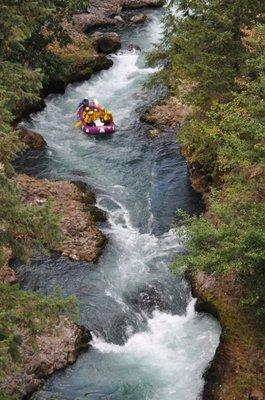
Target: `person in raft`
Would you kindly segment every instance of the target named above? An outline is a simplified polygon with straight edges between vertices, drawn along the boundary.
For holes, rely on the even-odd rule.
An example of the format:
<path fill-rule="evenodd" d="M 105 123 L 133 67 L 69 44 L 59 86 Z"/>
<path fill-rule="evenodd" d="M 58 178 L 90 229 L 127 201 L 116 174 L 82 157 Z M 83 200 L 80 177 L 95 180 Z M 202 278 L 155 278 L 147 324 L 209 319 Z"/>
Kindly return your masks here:
<path fill-rule="evenodd" d="M 110 123 L 113 121 L 113 117 L 111 112 L 107 111 L 102 105 L 100 105 L 96 99 L 92 102 L 86 98 L 79 104 L 78 109 L 78 113 L 82 110 L 82 119 L 87 125 L 94 126 L 98 125 L 98 123 L 101 123 L 105 125 Z"/>

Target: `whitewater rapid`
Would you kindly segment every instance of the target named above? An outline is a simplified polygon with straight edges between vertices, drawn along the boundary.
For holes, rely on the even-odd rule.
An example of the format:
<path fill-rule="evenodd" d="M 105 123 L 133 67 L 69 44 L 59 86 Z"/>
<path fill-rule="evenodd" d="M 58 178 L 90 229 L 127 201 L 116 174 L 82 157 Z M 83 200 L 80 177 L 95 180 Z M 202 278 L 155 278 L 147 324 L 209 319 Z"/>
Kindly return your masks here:
<path fill-rule="evenodd" d="M 42 390 L 34 395 L 35 399 L 60 399 L 165 400 L 196 400 L 203 389 L 203 373 L 213 357 L 219 341 L 220 325 L 210 316 L 196 313 L 188 282 L 181 276 L 173 276 L 168 268 L 178 252 L 184 251 L 182 243 L 171 228 L 176 208 L 180 207 L 192 211 L 196 209 L 197 199 L 189 185 L 186 167 L 181 157 L 173 134 L 168 134 L 152 143 L 147 139 L 144 128 L 139 121 L 139 113 L 157 96 L 155 92 L 142 89 L 142 85 L 155 70 L 146 66 L 143 52 L 160 39 L 162 11 L 149 12 L 149 22 L 131 32 L 122 32 L 124 47 L 112 57 L 114 64 L 110 70 L 100 72 L 87 81 L 79 84 L 69 85 L 64 95 L 52 95 L 47 98 L 45 110 L 33 116 L 25 125 L 43 135 L 48 144 L 48 150 L 42 155 L 33 154 L 24 166 L 25 171 L 42 178 L 81 180 L 96 189 L 98 207 L 107 212 L 109 222 L 101 226 L 108 238 L 107 248 L 97 265 L 73 262 L 61 256 L 39 257 L 34 260 L 30 273 L 22 266 L 19 272 L 22 276 L 24 289 L 33 288 L 48 293 L 59 285 L 64 295 L 75 294 L 78 301 L 81 323 L 93 331 L 92 348 L 80 356 L 76 364 L 56 374 L 47 381 Z M 88 137 L 73 127 L 73 116 L 77 105 L 83 97 L 96 98 L 114 113 L 118 129 L 112 137 L 104 138 Z M 143 51 L 127 50 L 126 46 L 132 43 L 139 45 Z"/>

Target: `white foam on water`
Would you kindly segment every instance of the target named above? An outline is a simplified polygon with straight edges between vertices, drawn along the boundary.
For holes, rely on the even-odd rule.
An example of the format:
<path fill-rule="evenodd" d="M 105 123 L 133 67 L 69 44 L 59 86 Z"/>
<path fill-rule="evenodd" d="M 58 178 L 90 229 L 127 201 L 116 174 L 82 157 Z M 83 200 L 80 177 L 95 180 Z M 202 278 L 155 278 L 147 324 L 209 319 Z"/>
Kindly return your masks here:
<path fill-rule="evenodd" d="M 203 384 L 201 373 L 208 365 L 210 357 L 213 357 L 215 349 L 218 344 L 219 338 L 219 331 L 212 331 L 212 321 L 207 318 L 197 314 L 194 310 L 194 299 L 189 302 L 185 316 L 173 315 L 156 311 L 153 313 L 153 317 L 149 319 L 146 331 L 132 335 L 126 343 L 122 346 L 107 343 L 99 337 L 93 337 L 93 346 L 102 353 L 112 354 L 113 366 L 115 370 L 115 361 L 120 368 L 124 365 L 130 366 L 131 372 L 142 379 L 152 379 L 154 392 L 151 399 L 176 400 L 194 400 L 198 398 L 198 394 L 202 390 Z"/>

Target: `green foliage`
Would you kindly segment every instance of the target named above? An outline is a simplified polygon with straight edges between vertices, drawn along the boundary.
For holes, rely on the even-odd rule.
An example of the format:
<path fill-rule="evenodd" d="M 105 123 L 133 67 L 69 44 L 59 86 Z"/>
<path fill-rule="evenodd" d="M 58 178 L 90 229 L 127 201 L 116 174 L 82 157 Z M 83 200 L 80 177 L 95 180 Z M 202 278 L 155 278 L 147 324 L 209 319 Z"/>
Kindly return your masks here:
<path fill-rule="evenodd" d="M 202 0 L 194 0 L 182 1 L 172 0 L 171 4 L 177 9 L 174 15 L 170 7 L 165 22 L 165 37 L 155 53 L 150 55 L 150 62 L 156 62 L 161 59 L 167 58 L 168 68 L 158 74 L 165 81 L 173 92 L 178 91 L 179 84 L 184 81 L 192 85 L 192 89 L 186 97 L 186 101 L 204 108 L 211 105 L 214 100 L 227 101 L 230 97 L 232 91 L 238 88 L 237 78 L 239 74 L 244 74 L 245 62 L 247 55 L 246 49 L 242 40 L 247 32 L 247 28 L 251 27 L 260 20 L 264 19 L 265 4 L 262 0 L 247 1 L 237 0 L 232 2 L 228 0 L 213 0 L 209 2 Z"/>
<path fill-rule="evenodd" d="M 30 38 L 37 29 L 41 30 L 44 26 L 49 31 L 49 35 L 52 41 L 53 39 L 64 40 L 67 35 L 61 23 L 66 19 L 67 19 L 74 13 L 87 7 L 89 1 L 81 0 L 21 0 L 19 1 L 1 0 L 0 7 L 0 20 L 1 24 L 0 47 L 0 52 L 1 56 L 9 54 L 19 49 L 23 49 L 25 41 Z"/>
<path fill-rule="evenodd" d="M 33 348 L 36 347 L 36 335 L 40 334 L 44 332 L 56 334 L 56 328 L 59 322 L 59 314 L 63 314 L 68 315 L 75 319 L 77 318 L 76 304 L 76 300 L 73 295 L 64 300 L 59 291 L 47 297 L 37 293 L 29 292 L 20 290 L 18 285 L 9 286 L 9 285 L 0 284 L 0 380 L 4 378 L 5 374 L 16 369 L 18 364 L 22 362 L 23 354 L 20 353 L 20 347 L 23 337 L 21 334 L 27 335 L 27 339 L 31 344 Z"/>
<path fill-rule="evenodd" d="M 13 62 L 18 62 L 35 70 L 39 68 L 42 72 L 42 84 L 46 84 L 51 77 L 57 76 L 57 74 L 64 70 L 65 66 L 61 58 L 49 49 L 49 45 L 55 43 L 60 47 L 64 47 L 72 41 L 68 33 L 68 26 L 70 22 L 70 18 L 73 13 L 86 8 L 89 1 L 81 0 L 67 0 L 55 1 L 48 0 L 41 2 L 40 13 L 31 17 L 32 24 L 29 32 L 29 26 L 27 16 L 27 12 L 20 6 L 16 8 L 15 12 L 20 14 L 22 30 L 26 32 L 23 38 L 19 39 L 15 37 L 14 41 L 10 47 L 10 56 Z M 26 8 L 28 8 L 28 1 Z"/>
<path fill-rule="evenodd" d="M 35 207 L 22 203 L 20 199 L 19 193 L 14 182 L 6 177 L 5 174 L 0 174 L 0 218 L 4 223 L 0 230 L 0 257 L 3 248 L 8 246 L 12 248 L 14 256 L 22 257 L 26 262 L 30 254 L 30 250 L 33 244 L 42 250 L 44 245 L 53 248 L 60 241 L 61 237 L 58 229 L 58 225 L 60 216 L 52 214 L 50 204 L 48 203 L 41 207 Z"/>
<path fill-rule="evenodd" d="M 17 396 L 13 396 L 7 395 L 3 393 L 0 393 L 0 400 L 18 400 L 18 397 Z"/>
<path fill-rule="evenodd" d="M 216 273 L 220 274 L 234 272 L 239 276 L 246 289 L 246 297 L 243 303 L 255 306 L 255 311 L 257 315 L 264 316 L 264 307 L 265 299 L 264 286 L 265 272 L 264 268 L 265 252 L 265 234 L 264 230 L 265 218 L 265 207 L 264 203 L 259 203 L 251 202 L 251 191 L 246 192 L 243 181 L 236 185 L 227 189 L 225 193 L 226 197 L 220 197 L 224 195 L 223 191 L 213 194 L 210 207 L 211 213 L 211 217 L 199 216 L 201 217 L 193 217 L 185 216 L 183 220 L 186 228 L 186 233 L 188 240 L 186 244 L 187 248 L 187 253 L 178 256 L 173 267 L 177 269 L 185 267 L 190 271 L 194 271 L 202 269 L 211 274 Z M 176 230 L 177 234 L 179 230 L 177 226 Z"/>
<path fill-rule="evenodd" d="M 239 168 L 251 168 L 251 166 L 262 164 L 264 157 L 265 121 L 265 112 L 262 104 L 264 100 L 265 88 L 265 80 L 259 83 L 256 81 L 248 86 L 249 88 L 234 96 L 232 101 L 225 104 L 215 103 L 202 119 L 195 115 L 187 122 L 180 134 L 180 139 L 187 150 L 189 163 L 200 165 L 203 172 L 210 175 L 214 178 L 222 176 L 227 173 Z"/>
<path fill-rule="evenodd" d="M 203 176 L 211 177 L 213 187 L 209 196 L 207 213 L 199 217 L 189 217 L 180 212 L 184 225 L 175 229 L 187 241 L 187 253 L 178 255 L 174 268 L 180 268 L 184 266 L 193 271 L 202 269 L 211 274 L 235 273 L 243 285 L 246 294 L 243 303 L 254 308 L 256 315 L 264 317 L 265 294 L 264 290 L 265 268 L 265 231 L 264 180 L 265 164 L 264 144 L 265 134 L 265 28 L 264 19 L 265 3 L 260 1 L 212 1 L 207 3 L 201 0 L 177 1 L 177 16 L 166 17 L 165 28 L 166 38 L 154 54 L 149 55 L 152 63 L 168 61 L 167 67 L 160 72 L 160 76 L 167 84 L 173 95 L 180 95 L 179 90 L 184 81 L 189 90 L 181 97 L 193 105 L 193 114 L 187 121 L 178 135 L 178 139 L 185 148 L 188 164 Z"/>
<path fill-rule="evenodd" d="M 49 205 L 39 208 L 35 208 L 21 203 L 19 193 L 14 183 L 11 178 L 13 171 L 11 163 L 13 159 L 19 151 L 23 150 L 24 146 L 19 139 L 18 133 L 10 124 L 13 118 L 12 110 L 18 102 L 32 101 L 38 98 L 38 92 L 41 86 L 39 71 L 33 71 L 24 67 L 20 64 L 15 64 L 8 61 L 3 61 L 0 65 L 0 94 L 1 98 L 0 107 L 0 209 L 1 226 L 0 231 L 0 266 L 3 259 L 3 250 L 4 246 L 8 246 L 12 248 L 14 255 L 20 256 L 27 260 L 32 243 L 41 247 L 45 244 L 51 246 L 60 239 L 58 228 L 58 217 L 52 216 Z"/>

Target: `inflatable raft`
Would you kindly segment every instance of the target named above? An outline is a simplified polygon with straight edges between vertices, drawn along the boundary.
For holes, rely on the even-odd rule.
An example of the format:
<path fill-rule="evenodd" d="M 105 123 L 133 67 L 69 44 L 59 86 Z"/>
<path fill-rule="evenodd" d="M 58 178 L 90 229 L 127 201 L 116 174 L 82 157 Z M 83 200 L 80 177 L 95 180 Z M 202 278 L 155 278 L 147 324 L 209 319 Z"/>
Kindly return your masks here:
<path fill-rule="evenodd" d="M 94 121 L 96 122 L 92 125 L 93 124 L 88 124 L 83 121 L 83 107 L 80 107 L 77 113 L 78 120 L 81 122 L 81 127 L 84 133 L 91 135 L 106 134 L 110 134 L 114 132 L 116 128 L 115 127 L 115 123 L 112 121 L 108 123 L 103 123 L 99 121 Z"/>
<path fill-rule="evenodd" d="M 108 134 L 110 134 L 114 132 L 115 130 L 115 126 L 114 122 L 110 122 L 112 123 L 101 125 L 103 126 L 93 126 L 86 124 L 82 124 L 82 128 L 83 132 L 89 135 Z"/>

